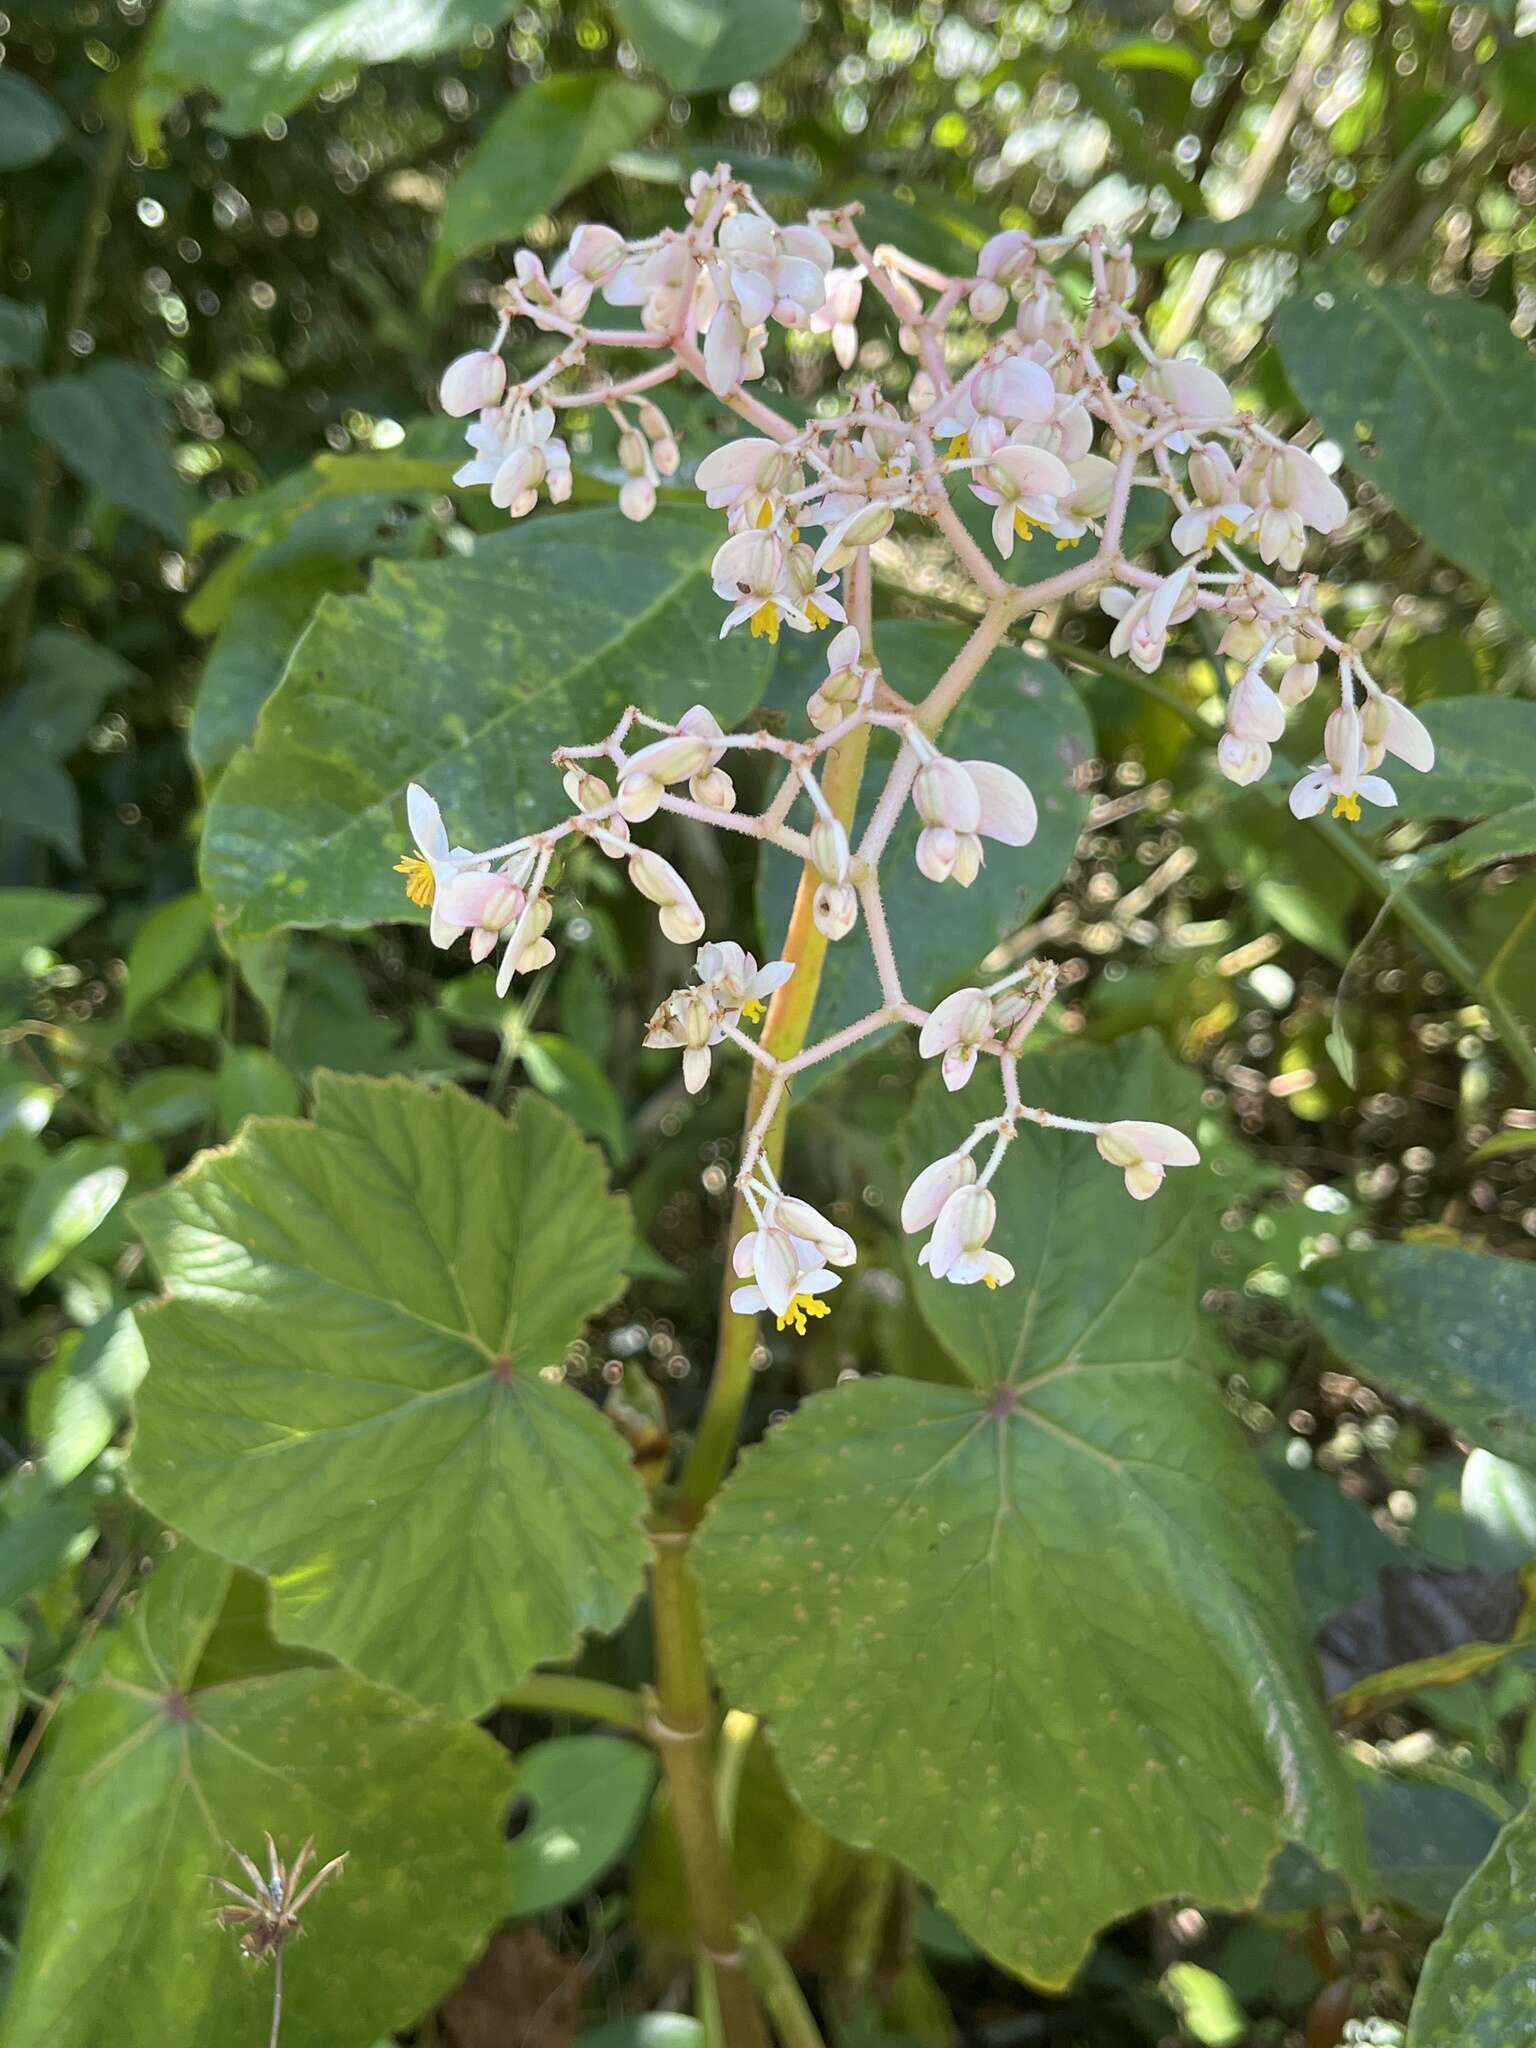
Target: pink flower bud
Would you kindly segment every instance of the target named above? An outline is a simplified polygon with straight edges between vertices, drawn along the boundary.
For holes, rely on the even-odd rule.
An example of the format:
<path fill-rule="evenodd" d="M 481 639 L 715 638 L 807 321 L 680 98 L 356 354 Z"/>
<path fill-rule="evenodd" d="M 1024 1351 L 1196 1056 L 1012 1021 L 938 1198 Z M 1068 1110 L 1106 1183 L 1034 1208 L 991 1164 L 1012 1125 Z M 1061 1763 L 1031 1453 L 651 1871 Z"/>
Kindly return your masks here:
<path fill-rule="evenodd" d="M 858 900 L 856 892 L 849 883 L 823 883 L 817 888 L 813 901 L 813 920 L 818 931 L 830 941 L 835 942 L 844 938 L 854 929 L 858 914 Z"/>
<path fill-rule="evenodd" d="M 849 862 L 849 846 L 846 830 L 837 820 L 818 817 L 809 835 L 811 863 L 826 882 L 837 884 L 846 881 Z"/>
<path fill-rule="evenodd" d="M 500 356 L 490 351 L 474 350 L 461 355 L 450 364 L 441 379 L 439 395 L 443 410 L 453 417 L 463 417 L 499 403 L 506 387 L 506 367 Z"/>

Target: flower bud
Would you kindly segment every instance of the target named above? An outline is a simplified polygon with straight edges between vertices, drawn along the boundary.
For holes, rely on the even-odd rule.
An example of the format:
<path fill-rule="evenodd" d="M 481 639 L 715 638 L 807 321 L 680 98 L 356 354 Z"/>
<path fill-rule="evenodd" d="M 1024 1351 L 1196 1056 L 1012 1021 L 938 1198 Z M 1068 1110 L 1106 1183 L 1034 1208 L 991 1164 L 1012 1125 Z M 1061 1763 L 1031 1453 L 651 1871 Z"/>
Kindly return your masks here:
<path fill-rule="evenodd" d="M 1248 669 L 1231 691 L 1228 701 L 1226 720 L 1227 731 L 1239 740 L 1272 743 L 1283 736 L 1285 728 L 1284 708 L 1279 698 L 1257 669 Z"/>
<path fill-rule="evenodd" d="M 649 518 L 656 505 L 656 489 L 648 477 L 631 475 L 620 489 L 618 503 L 622 516 L 639 524 Z"/>
<path fill-rule="evenodd" d="M 680 465 L 680 451 L 677 441 L 669 435 L 657 440 L 653 445 L 652 454 L 656 470 L 661 476 L 670 477 L 676 474 Z"/>
<path fill-rule="evenodd" d="M 626 762 L 626 782 L 632 776 L 645 776 L 665 785 L 682 781 L 712 765 L 717 753 L 704 736 L 680 729 L 677 733 L 660 739 L 642 748 Z"/>
<path fill-rule="evenodd" d="M 537 485 L 545 479 L 548 467 L 545 455 L 539 447 L 527 444 L 518 444 L 511 449 L 499 467 L 490 487 L 491 501 L 498 507 L 512 511 L 515 516 L 525 516 L 535 502 Z"/>
<path fill-rule="evenodd" d="M 1217 749 L 1218 766 L 1225 777 L 1239 786 L 1245 786 L 1258 780 L 1266 773 L 1272 758 L 1271 746 L 1261 740 L 1242 740 L 1229 731 L 1222 736 Z"/>
<path fill-rule="evenodd" d="M 947 827 L 956 832 L 974 832 L 979 826 L 981 809 L 980 797 L 972 778 L 959 763 L 938 755 L 918 769 L 913 786 L 913 802 L 925 825 Z"/>
<path fill-rule="evenodd" d="M 956 835 L 956 846 L 951 878 L 965 888 L 970 887 L 977 878 L 984 863 L 981 841 L 978 835 L 973 833 L 961 833 Z"/>
<path fill-rule="evenodd" d="M 916 863 L 921 873 L 929 880 L 939 883 L 947 881 L 954 871 L 959 835 L 949 828 L 940 826 L 927 826 L 920 832 L 915 853 Z"/>
<path fill-rule="evenodd" d="M 972 1156 L 954 1153 L 940 1159 L 926 1167 L 914 1178 L 902 1202 L 900 1217 L 902 1229 L 910 1234 L 924 1230 L 934 1223 L 950 1197 L 961 1188 L 974 1184 L 978 1169 Z"/>
<path fill-rule="evenodd" d="M 628 477 L 637 477 L 644 475 L 647 462 L 647 444 L 644 436 L 634 428 L 626 428 L 619 436 L 617 450 L 619 464 Z"/>
<path fill-rule="evenodd" d="M 629 773 L 621 778 L 618 788 L 618 804 L 621 819 L 633 823 L 645 822 L 654 815 L 659 807 L 664 785 L 656 778 L 646 773 Z"/>
<path fill-rule="evenodd" d="M 818 931 L 831 942 L 840 941 L 852 931 L 857 921 L 858 901 L 856 892 L 851 884 L 822 882 L 817 889 L 813 901 L 813 920 Z"/>
<path fill-rule="evenodd" d="M 506 367 L 500 356 L 490 351 L 474 350 L 461 355 L 448 366 L 441 379 L 439 395 L 443 410 L 453 417 L 463 417 L 499 403 L 506 387 Z"/>
<path fill-rule="evenodd" d="M 611 800 L 612 793 L 607 783 L 600 777 L 582 767 L 572 765 L 564 774 L 562 786 L 569 800 L 585 813 L 599 810 Z"/>
<path fill-rule="evenodd" d="M 1318 662 L 1324 651 L 1324 642 L 1305 632 L 1298 631 L 1292 634 L 1292 648 L 1293 658 L 1299 662 Z"/>
<path fill-rule="evenodd" d="M 990 325 L 1002 316 L 1009 304 L 1008 290 L 1001 284 L 990 279 L 980 279 L 969 288 L 968 302 L 972 316 L 982 325 Z"/>
<path fill-rule="evenodd" d="M 736 792 L 733 780 L 723 768 L 710 767 L 690 779 L 689 788 L 692 799 L 704 807 L 721 812 L 732 812 L 736 805 Z"/>
<path fill-rule="evenodd" d="M 1278 688 L 1280 703 L 1288 710 L 1296 708 L 1312 695 L 1319 677 L 1319 665 L 1315 659 L 1299 659 L 1292 662 L 1285 671 Z"/>
<path fill-rule="evenodd" d="M 1219 651 L 1245 663 L 1252 660 L 1263 647 L 1268 637 L 1266 630 L 1259 621 L 1251 619 L 1234 619 L 1229 622 L 1219 642 Z"/>
<path fill-rule="evenodd" d="M 840 884 L 846 880 L 849 863 L 849 845 L 846 830 L 838 820 L 818 817 L 809 835 L 810 861 L 825 882 Z"/>

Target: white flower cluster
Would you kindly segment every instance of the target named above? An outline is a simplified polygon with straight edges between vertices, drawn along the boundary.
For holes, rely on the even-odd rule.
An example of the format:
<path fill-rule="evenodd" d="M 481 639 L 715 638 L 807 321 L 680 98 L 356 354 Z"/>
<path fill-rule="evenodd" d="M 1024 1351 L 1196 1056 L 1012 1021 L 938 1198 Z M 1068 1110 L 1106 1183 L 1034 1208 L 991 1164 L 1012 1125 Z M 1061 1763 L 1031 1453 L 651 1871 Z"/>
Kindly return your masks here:
<path fill-rule="evenodd" d="M 462 484 L 484 484 L 514 518 L 570 495 L 571 453 L 556 427 L 567 409 L 604 410 L 616 428 L 623 513 L 643 520 L 681 464 L 677 438 L 652 393 L 679 375 L 704 383 L 748 429 L 699 460 L 692 480 L 727 526 L 711 568 L 723 626 L 768 639 L 838 626 L 806 710 L 814 738 L 725 732 L 702 704 L 671 725 L 632 708 L 605 741 L 556 753 L 573 813 L 559 824 L 480 853 L 452 845 L 432 799 L 413 786 L 408 807 L 418 852 L 400 864 L 440 946 L 467 932 L 475 959 L 503 947 L 497 987 L 551 960 L 547 879 L 561 841 L 577 834 L 620 862 L 673 943 L 697 947 L 692 982 L 671 992 L 649 1021 L 646 1044 L 680 1053 L 687 1090 L 705 1087 L 716 1049 L 733 1044 L 761 1069 L 737 1183 L 753 1225 L 735 1245 L 736 1309 L 803 1331 L 856 1253 L 851 1235 L 778 1186 L 766 1141 L 795 1074 L 897 1021 L 914 1025 L 950 1089 L 965 1087 L 983 1058 L 998 1062 L 1004 1108 L 913 1181 L 901 1213 L 930 1273 L 957 1284 L 1006 1284 L 1013 1269 L 993 1251 L 996 1167 L 1024 1124 L 1088 1133 L 1138 1201 L 1199 1155 L 1182 1132 L 1141 1120 L 1083 1123 L 1023 1103 L 1018 1057 L 1055 991 L 1055 969 L 1039 961 L 991 986 L 960 989 L 928 1013 L 905 996 L 880 894 L 880 863 L 908 801 L 918 817 L 917 867 L 932 883 L 972 884 L 987 844 L 1026 846 L 1038 827 L 1031 789 L 1013 766 L 943 754 L 939 729 L 1015 620 L 1073 597 L 1094 596 L 1115 621 L 1110 651 L 1152 673 L 1176 627 L 1204 613 L 1220 622 L 1222 652 L 1239 664 L 1217 759 L 1232 781 L 1252 782 L 1328 660 L 1337 665 L 1339 704 L 1327 722 L 1323 760 L 1291 792 L 1297 816 L 1394 801 L 1377 769 L 1388 751 L 1419 770 L 1433 765 L 1429 734 L 1328 628 L 1303 561 L 1310 536 L 1337 532 L 1348 506 L 1314 452 L 1272 434 L 1203 363 L 1159 358 L 1135 315 L 1132 259 L 1101 230 L 1042 240 L 1009 230 L 986 242 L 971 274 L 954 276 L 862 239 L 856 205 L 785 226 L 723 165 L 691 181 L 685 226 L 639 240 L 584 225 L 551 264 L 519 250 L 492 346 L 458 358 L 442 379 L 443 408 L 470 421 Z M 795 1000 L 793 960 L 759 964 L 736 942 L 705 941 L 705 919 L 684 878 L 631 831 L 661 812 L 751 835 L 804 863 L 803 900 L 822 939 L 841 942 L 862 920 L 880 981 L 880 1008 L 819 1042 L 779 1055 L 743 1027 Z M 985 606 L 966 647 L 915 706 L 886 684 L 870 632 L 870 553 L 904 518 L 941 534 Z M 784 417 L 759 391 L 774 326 L 822 337 L 845 372 L 861 363 L 860 316 L 871 296 L 886 308 L 913 369 L 902 405 L 866 380 L 802 425 Z M 857 840 L 823 784 L 832 752 L 863 727 L 891 731 L 899 750 Z M 1123 546 L 1132 490 L 1165 498 L 1181 565 L 1170 574 L 1140 566 Z M 784 772 L 764 810 L 744 815 L 726 762 L 734 750 L 771 754 Z M 502 354 L 515 319 L 556 339 L 555 354 L 512 383 Z M 1049 264 L 1068 253 L 1086 264 L 1093 292 L 1085 309 L 1068 305 Z M 585 325 L 594 297 L 636 313 L 636 327 Z M 589 358 L 607 349 L 643 364 L 593 380 Z M 1019 581 L 1019 550 L 1051 540 L 1034 581 Z"/>

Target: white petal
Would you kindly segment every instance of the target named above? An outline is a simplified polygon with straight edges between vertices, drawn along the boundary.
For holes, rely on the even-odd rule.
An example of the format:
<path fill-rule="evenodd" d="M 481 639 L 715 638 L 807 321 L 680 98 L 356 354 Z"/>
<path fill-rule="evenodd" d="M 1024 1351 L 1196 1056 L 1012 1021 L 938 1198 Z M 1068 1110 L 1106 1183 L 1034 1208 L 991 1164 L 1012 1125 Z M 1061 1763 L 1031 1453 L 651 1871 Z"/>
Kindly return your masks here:
<path fill-rule="evenodd" d="M 1393 786 L 1383 778 L 1375 775 L 1366 775 L 1359 778 L 1356 785 L 1356 793 L 1375 805 L 1392 808 L 1398 802 Z"/>
<path fill-rule="evenodd" d="M 1328 779 L 1324 772 L 1315 770 L 1303 776 L 1292 788 L 1289 798 L 1289 808 L 1299 820 L 1313 817 L 1323 808 L 1328 796 Z"/>
<path fill-rule="evenodd" d="M 1017 847 L 1028 845 L 1035 835 L 1038 825 L 1037 807 L 1027 784 L 1014 772 L 998 764 L 986 761 L 965 761 L 960 764 L 967 772 L 980 798 L 980 814 L 976 829 L 983 835 L 1004 844 Z"/>
<path fill-rule="evenodd" d="M 430 861 L 438 861 L 449 857 L 450 844 L 438 804 L 421 785 L 413 782 L 408 785 L 406 795 L 407 815 L 413 838 L 420 852 Z"/>
<path fill-rule="evenodd" d="M 1433 739 L 1425 725 L 1399 698 L 1382 697 L 1387 709 L 1386 745 L 1389 751 L 1419 772 L 1428 772 L 1434 767 L 1435 751 Z"/>
<path fill-rule="evenodd" d="M 753 1283 L 733 1290 L 730 1299 L 730 1305 L 733 1312 L 744 1315 L 755 1315 L 761 1313 L 768 1305 L 760 1289 Z"/>

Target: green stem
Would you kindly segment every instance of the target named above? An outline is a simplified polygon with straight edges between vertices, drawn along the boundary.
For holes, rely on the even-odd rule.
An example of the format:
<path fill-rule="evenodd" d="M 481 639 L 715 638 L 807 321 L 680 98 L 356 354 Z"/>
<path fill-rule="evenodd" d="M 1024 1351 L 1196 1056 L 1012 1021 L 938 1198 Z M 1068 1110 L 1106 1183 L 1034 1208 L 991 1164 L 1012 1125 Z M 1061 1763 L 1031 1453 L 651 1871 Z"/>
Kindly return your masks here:
<path fill-rule="evenodd" d="M 697 1583 L 688 1558 L 686 1533 L 659 1529 L 653 1533 L 652 1608 L 657 1676 L 656 1701 L 650 1727 L 660 1758 L 681 1853 L 698 1946 L 718 2000 L 721 2028 L 728 2048 L 767 2048 L 766 2034 L 738 1936 L 741 1915 L 731 1857 L 716 1820 L 712 1690 L 704 1648 Z"/>
<path fill-rule="evenodd" d="M 558 1673 L 535 1673 L 504 1698 L 504 1707 L 554 1716 L 569 1715 L 608 1723 L 642 1735 L 647 1733 L 647 1715 L 642 1697 L 617 1686 Z"/>
<path fill-rule="evenodd" d="M 738 1931 L 752 1981 L 769 2014 L 783 2048 L 826 2048 L 822 2033 L 803 1995 L 793 1970 L 779 1948 L 753 1923 L 745 1923 Z"/>

